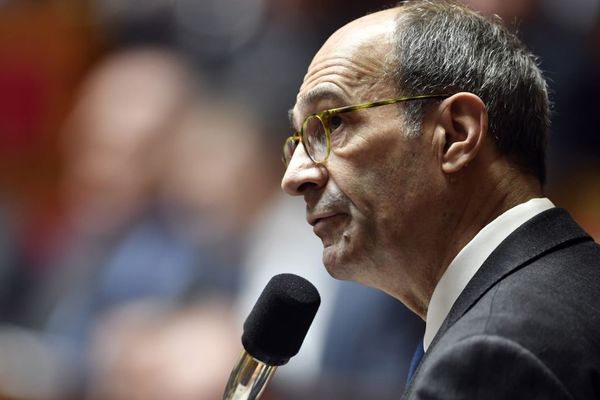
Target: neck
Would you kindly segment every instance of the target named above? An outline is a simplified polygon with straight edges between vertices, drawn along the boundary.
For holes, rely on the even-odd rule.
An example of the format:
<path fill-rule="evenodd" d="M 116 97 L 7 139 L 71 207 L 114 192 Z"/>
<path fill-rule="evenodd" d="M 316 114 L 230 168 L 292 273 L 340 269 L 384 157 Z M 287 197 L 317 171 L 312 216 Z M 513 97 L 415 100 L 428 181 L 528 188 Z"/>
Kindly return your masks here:
<path fill-rule="evenodd" d="M 439 280 L 450 263 L 467 243 L 473 239 L 478 232 L 500 215 L 512 208 L 533 198 L 542 197 L 541 190 L 535 190 L 535 187 L 527 182 L 528 178 L 523 178 L 521 182 L 517 182 L 513 176 L 505 175 L 495 186 L 480 187 L 470 196 L 466 197 L 461 208 L 457 210 L 455 222 L 452 226 L 452 231 L 448 233 L 448 244 L 446 248 L 445 255 L 435 276 L 435 284 Z"/>
<path fill-rule="evenodd" d="M 504 212 L 533 198 L 543 196 L 540 186 L 535 178 L 523 175 L 512 168 L 494 168 L 490 167 L 484 179 L 476 173 L 462 177 L 459 182 L 452 183 L 456 187 L 451 190 L 452 196 L 439 206 L 444 217 L 439 219 L 435 228 L 429 230 L 428 238 L 420 249 L 412 254 L 412 259 L 401 264 L 414 267 L 406 270 L 406 275 L 400 287 L 387 290 L 390 294 L 399 299 L 423 319 L 425 320 L 430 299 L 437 284 L 449 265 L 464 246 L 475 237 L 478 232 Z"/>

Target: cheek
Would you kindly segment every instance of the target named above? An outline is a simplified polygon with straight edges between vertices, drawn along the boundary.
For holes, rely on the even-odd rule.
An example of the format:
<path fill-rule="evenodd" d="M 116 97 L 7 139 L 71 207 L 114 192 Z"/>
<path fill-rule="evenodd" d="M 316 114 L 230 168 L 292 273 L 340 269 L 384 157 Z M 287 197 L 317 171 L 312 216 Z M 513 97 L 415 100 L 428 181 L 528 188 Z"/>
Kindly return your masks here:
<path fill-rule="evenodd" d="M 416 152 L 404 152 L 400 154 L 390 151 L 364 165 L 351 169 L 347 176 L 347 180 L 355 183 L 347 192 L 352 202 L 357 209 L 364 232 L 375 245 L 396 241 L 409 235 L 411 230 L 418 226 L 420 220 L 428 213 L 429 205 L 435 196 L 435 178 L 430 164 Z"/>
<path fill-rule="evenodd" d="M 389 148 L 381 148 L 379 152 L 373 151 L 364 152 L 350 162 L 345 162 L 343 167 L 338 173 L 341 190 L 348 195 L 354 206 L 364 215 L 370 218 L 376 218 L 380 215 L 385 216 L 395 212 L 397 208 L 402 206 L 406 199 L 413 195 L 418 188 L 417 179 L 419 172 L 418 164 L 415 159 L 415 153 L 411 154 L 404 153 L 398 154 Z"/>
<path fill-rule="evenodd" d="M 389 125 L 385 128 L 377 128 L 377 121 L 371 121 L 367 126 L 376 127 L 370 130 L 357 131 L 352 139 L 342 148 L 336 150 L 330 168 L 331 174 L 336 176 L 340 188 L 349 198 L 356 210 L 356 214 L 353 218 L 373 243 L 392 240 L 400 235 L 404 236 L 427 212 L 428 197 L 433 193 L 432 184 L 435 179 L 435 157 L 427 143 L 426 137 L 406 138 L 403 134 L 401 127 Z"/>
<path fill-rule="evenodd" d="M 347 200 L 350 217 L 349 223 L 344 229 L 339 242 L 344 248 L 343 254 L 352 255 L 352 259 L 364 259 L 358 254 L 372 254 L 378 243 L 381 242 L 379 228 L 382 219 L 388 211 L 386 201 L 385 185 L 381 185 L 381 179 L 371 172 L 363 173 L 360 169 L 344 168 L 336 177 L 339 181 L 339 189 Z"/>

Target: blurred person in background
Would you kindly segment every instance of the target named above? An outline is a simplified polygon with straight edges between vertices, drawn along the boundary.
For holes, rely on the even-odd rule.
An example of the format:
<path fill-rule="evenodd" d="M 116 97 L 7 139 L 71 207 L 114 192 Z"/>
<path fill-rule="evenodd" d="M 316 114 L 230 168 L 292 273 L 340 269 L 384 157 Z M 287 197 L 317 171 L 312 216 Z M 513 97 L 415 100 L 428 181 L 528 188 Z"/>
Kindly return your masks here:
<path fill-rule="evenodd" d="M 93 318 L 94 313 L 113 302 L 125 301 L 128 296 L 169 295 L 171 291 L 177 293 L 184 283 L 166 279 L 162 281 L 151 274 L 171 274 L 176 266 L 170 265 L 171 248 L 161 233 L 155 192 L 160 168 L 158 161 L 161 148 L 167 140 L 183 108 L 192 95 L 193 79 L 184 62 L 177 55 L 160 49 L 142 48 L 117 53 L 108 58 L 92 72 L 82 87 L 79 100 L 67 123 L 64 134 L 65 173 L 62 187 L 65 201 L 64 223 L 61 232 L 64 246 L 58 249 L 47 279 L 43 281 L 33 305 L 43 315 L 50 315 L 49 330 L 81 335 L 87 318 Z M 146 268 L 150 261 L 155 267 L 146 269 L 144 275 L 125 275 L 116 280 L 110 275 L 112 270 Z"/>
<path fill-rule="evenodd" d="M 154 193 L 160 166 L 156 164 L 159 152 L 180 112 L 191 96 L 195 82 L 184 61 L 174 53 L 159 49 L 145 48 L 125 51 L 108 58 L 93 71 L 82 86 L 77 104 L 66 125 L 63 136 L 65 163 L 63 186 L 64 205 L 59 222 L 49 237 L 52 250 L 35 270 L 41 271 L 29 291 L 31 295 L 21 319 L 29 321 L 29 326 L 45 333 L 51 349 L 67 368 L 66 376 L 73 377 L 65 385 L 80 386 L 78 379 L 85 375 L 87 341 L 91 324 L 104 309 L 128 300 L 148 296 L 176 297 L 188 283 L 188 275 L 195 267 L 192 262 L 186 263 L 171 259 L 184 253 L 190 258 L 179 243 L 170 240 L 156 221 L 156 204 Z"/>
<path fill-rule="evenodd" d="M 239 356 L 239 344 L 238 327 L 227 301 L 223 302 L 216 298 L 162 309 L 156 304 L 133 303 L 114 308 L 97 321 L 91 343 L 91 359 L 92 367 L 85 398 L 103 400 L 170 399 L 192 400 L 196 399 L 217 400 L 222 398 L 223 388 L 233 365 Z"/>
<path fill-rule="evenodd" d="M 116 305 L 105 312 L 94 329 L 96 338 L 92 344 L 93 361 L 90 392 L 91 398 L 108 399 L 126 399 L 147 398 L 148 392 L 158 399 L 217 399 L 221 397 L 226 381 L 240 351 L 239 330 L 233 303 L 241 281 L 239 277 L 244 253 L 253 224 L 277 192 L 276 181 L 278 160 L 274 157 L 256 120 L 235 102 L 218 95 L 212 96 L 204 93 L 188 104 L 162 149 L 160 181 L 156 191 L 168 229 L 176 239 L 196 249 L 199 256 L 195 261 L 193 275 L 186 278 L 187 286 L 175 304 L 156 298 Z M 156 267 L 150 262 L 136 274 Z M 211 263 L 201 263 L 203 257 L 210 258 Z"/>

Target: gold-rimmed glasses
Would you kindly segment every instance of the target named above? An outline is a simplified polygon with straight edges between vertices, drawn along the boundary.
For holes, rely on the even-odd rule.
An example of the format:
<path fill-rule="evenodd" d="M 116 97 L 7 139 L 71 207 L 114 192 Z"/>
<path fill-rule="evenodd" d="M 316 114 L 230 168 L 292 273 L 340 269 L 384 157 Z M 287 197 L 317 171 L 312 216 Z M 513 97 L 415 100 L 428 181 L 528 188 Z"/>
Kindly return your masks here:
<path fill-rule="evenodd" d="M 283 155 L 282 160 L 287 169 L 296 148 L 301 141 L 305 150 L 310 159 L 317 164 L 324 163 L 328 158 L 331 151 L 331 121 L 333 117 L 339 114 L 397 103 L 407 101 L 437 98 L 442 98 L 450 96 L 449 94 L 433 94 L 431 95 L 425 95 L 395 98 L 349 106 L 340 107 L 326 110 L 307 116 L 303 122 L 300 131 L 295 133 L 287 138 L 283 146 Z"/>

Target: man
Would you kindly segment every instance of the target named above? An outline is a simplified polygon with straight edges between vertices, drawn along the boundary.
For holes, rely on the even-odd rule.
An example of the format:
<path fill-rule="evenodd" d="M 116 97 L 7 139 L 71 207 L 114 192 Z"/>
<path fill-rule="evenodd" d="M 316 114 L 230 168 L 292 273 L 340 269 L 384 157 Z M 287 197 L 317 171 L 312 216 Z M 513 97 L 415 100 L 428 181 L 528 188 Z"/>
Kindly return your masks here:
<path fill-rule="evenodd" d="M 487 19 L 459 5 L 438 1 L 416 1 L 355 20 L 334 33 L 313 58 L 290 116 L 297 133 L 285 142 L 284 159 L 288 166 L 281 185 L 288 194 L 304 196 L 308 221 L 324 244 L 323 261 L 331 275 L 378 288 L 400 300 L 426 321 L 423 357 L 404 396 L 411 399 L 587 399 L 600 397 L 600 308 L 595 300 L 600 296 L 600 247 L 563 211 L 541 195 L 545 177 L 544 154 L 549 112 L 546 84 L 533 56 L 497 21 Z"/>

